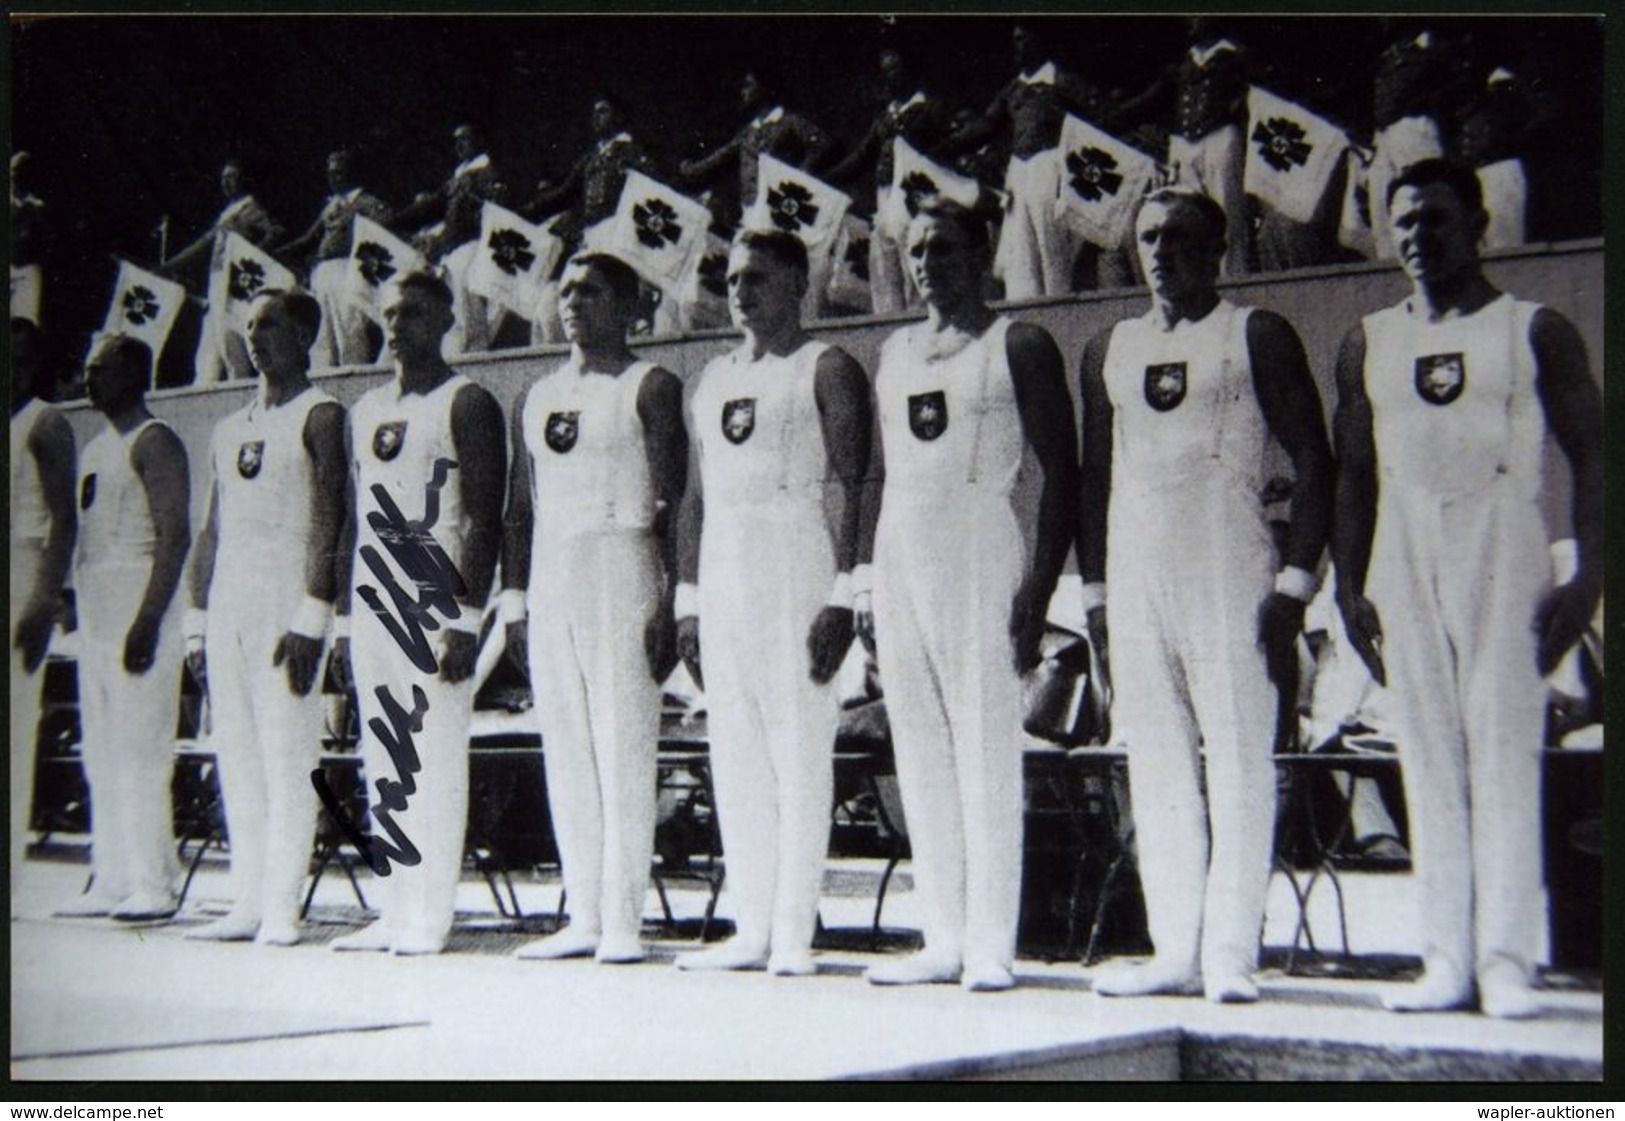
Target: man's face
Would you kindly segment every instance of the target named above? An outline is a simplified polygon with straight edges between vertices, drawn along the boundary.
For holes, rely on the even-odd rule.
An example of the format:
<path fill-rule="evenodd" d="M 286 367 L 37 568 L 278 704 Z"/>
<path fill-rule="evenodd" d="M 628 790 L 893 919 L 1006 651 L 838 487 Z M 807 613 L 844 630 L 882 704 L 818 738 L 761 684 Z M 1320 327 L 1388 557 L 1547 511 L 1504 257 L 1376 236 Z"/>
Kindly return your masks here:
<path fill-rule="evenodd" d="M 901 57 L 895 51 L 886 51 L 879 56 L 879 67 L 883 88 L 888 97 L 898 98 L 906 94 L 907 76 Z"/>
<path fill-rule="evenodd" d="M 391 356 L 399 361 L 417 361 L 432 360 L 440 354 L 441 339 L 451 326 L 453 317 L 450 309 L 427 292 L 415 287 L 391 286 L 386 294 L 381 311 L 385 327 L 386 347 Z"/>
<path fill-rule="evenodd" d="M 1448 184 L 1437 182 L 1418 186 L 1404 185 L 1394 192 L 1390 208 L 1392 235 L 1395 248 L 1408 277 L 1419 287 L 1446 281 L 1476 267 L 1478 259 L 1478 244 L 1483 228 L 1483 212 L 1472 213 Z"/>
<path fill-rule="evenodd" d="M 243 192 L 243 177 L 241 168 L 235 164 L 228 163 L 222 167 L 219 180 L 222 193 L 228 199 L 234 198 Z"/>
<path fill-rule="evenodd" d="M 454 131 L 453 138 L 454 151 L 459 161 L 465 161 L 478 154 L 479 146 L 478 139 L 473 129 L 468 126 L 460 126 Z"/>
<path fill-rule="evenodd" d="M 560 300 L 560 314 L 566 338 L 572 343 L 583 346 L 613 345 L 624 341 L 634 309 L 617 298 L 601 269 L 592 265 L 570 264 L 561 277 Z"/>
<path fill-rule="evenodd" d="M 600 139 L 608 138 L 619 130 L 619 115 L 612 103 L 600 100 L 594 103 L 591 113 L 591 128 L 593 136 Z"/>
<path fill-rule="evenodd" d="M 798 325 L 806 283 L 794 268 L 760 251 L 744 246 L 736 246 L 730 253 L 727 276 L 730 311 L 735 326 L 762 336 L 771 336 Z"/>
<path fill-rule="evenodd" d="M 326 165 L 326 175 L 330 192 L 339 193 L 348 190 L 353 184 L 349 159 L 339 154 L 328 158 Z"/>
<path fill-rule="evenodd" d="M 1012 33 L 1012 42 L 1016 64 L 1019 68 L 1026 70 L 1038 64 L 1039 43 L 1034 32 L 1023 26 L 1017 26 Z"/>
<path fill-rule="evenodd" d="M 1223 249 L 1193 204 L 1182 201 L 1149 203 L 1143 207 L 1136 223 L 1136 241 L 1141 268 L 1153 293 L 1166 303 L 1181 306 L 1215 288 Z"/>
<path fill-rule="evenodd" d="M 980 289 L 986 264 L 985 254 L 977 250 L 965 232 L 957 223 L 929 214 L 922 214 L 913 219 L 907 230 L 906 249 L 911 274 L 925 302 L 938 307 L 953 306 Z"/>
<path fill-rule="evenodd" d="M 144 387 L 137 375 L 134 362 L 123 357 L 112 340 L 101 344 L 92 355 L 85 369 L 87 393 L 92 406 L 105 415 L 110 416 L 131 404 L 139 401 Z"/>
<path fill-rule="evenodd" d="M 755 74 L 746 74 L 742 82 L 740 90 L 740 97 L 743 108 L 747 110 L 755 109 L 761 104 L 765 96 L 765 92 L 760 82 Z"/>
<path fill-rule="evenodd" d="M 275 297 L 261 297 L 252 305 L 247 326 L 248 345 L 254 367 L 265 377 L 273 378 L 302 370 L 308 365 L 307 354 L 310 342 L 289 313 L 283 301 Z"/>

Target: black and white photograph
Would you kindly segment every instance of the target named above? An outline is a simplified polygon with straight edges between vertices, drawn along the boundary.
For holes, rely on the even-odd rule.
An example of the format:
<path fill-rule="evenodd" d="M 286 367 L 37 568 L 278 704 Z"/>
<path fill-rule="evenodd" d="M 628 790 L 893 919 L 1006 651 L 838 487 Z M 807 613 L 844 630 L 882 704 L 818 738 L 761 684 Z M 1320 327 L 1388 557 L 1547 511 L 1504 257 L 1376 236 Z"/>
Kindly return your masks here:
<path fill-rule="evenodd" d="M 1015 13 L 10 13 L 10 1096 L 75 1085 L 280 1083 L 754 1081 L 1062 1082 L 1068 1096 L 1125 1099 L 1131 1082 L 1244 1098 L 1263 1084 L 1347 1083 L 1374 1099 L 1400 1082 L 1582 1103 L 1610 1093 L 1605 1062 L 1604 476 L 1605 64 L 1603 12 L 1458 14 Z"/>

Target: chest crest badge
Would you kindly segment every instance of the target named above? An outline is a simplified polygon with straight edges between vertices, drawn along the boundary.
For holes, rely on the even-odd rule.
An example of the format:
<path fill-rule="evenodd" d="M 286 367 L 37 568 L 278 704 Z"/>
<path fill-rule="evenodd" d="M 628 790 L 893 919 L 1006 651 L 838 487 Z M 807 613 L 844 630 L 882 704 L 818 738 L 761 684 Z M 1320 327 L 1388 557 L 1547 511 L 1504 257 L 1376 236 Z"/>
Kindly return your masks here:
<path fill-rule="evenodd" d="M 740 398 L 727 401 L 724 405 L 721 416 L 721 429 L 725 437 L 735 445 L 743 444 L 753 433 L 755 424 L 756 398 Z"/>
<path fill-rule="evenodd" d="M 79 504 L 81 510 L 88 510 L 95 502 L 96 494 L 97 474 L 92 472 L 85 475 L 81 482 Z"/>
<path fill-rule="evenodd" d="M 557 411 L 549 414 L 544 427 L 544 440 L 549 449 L 558 454 L 569 453 L 578 441 L 580 411 Z"/>
<path fill-rule="evenodd" d="M 1187 364 L 1183 362 L 1147 365 L 1144 375 L 1144 396 L 1151 408 L 1159 412 L 1169 412 L 1181 404 L 1186 397 L 1188 385 L 1187 376 Z"/>
<path fill-rule="evenodd" d="M 932 441 L 941 436 L 948 428 L 949 418 L 945 392 L 940 390 L 908 396 L 908 413 L 910 429 L 917 438 L 923 441 Z"/>
<path fill-rule="evenodd" d="M 1448 405 L 1460 397 L 1465 387 L 1466 378 L 1465 359 L 1461 352 L 1417 357 L 1415 361 L 1414 383 L 1417 392 L 1422 399 L 1432 405 L 1441 406 Z"/>
<path fill-rule="evenodd" d="M 237 461 L 237 469 L 241 477 L 245 479 L 252 479 L 258 476 L 262 468 L 263 460 L 264 444 L 263 440 L 243 442 L 240 446 Z"/>
<path fill-rule="evenodd" d="M 386 462 L 395 459 L 401 451 L 408 422 L 404 420 L 382 423 L 375 431 L 372 443 L 373 451 L 377 458 Z"/>

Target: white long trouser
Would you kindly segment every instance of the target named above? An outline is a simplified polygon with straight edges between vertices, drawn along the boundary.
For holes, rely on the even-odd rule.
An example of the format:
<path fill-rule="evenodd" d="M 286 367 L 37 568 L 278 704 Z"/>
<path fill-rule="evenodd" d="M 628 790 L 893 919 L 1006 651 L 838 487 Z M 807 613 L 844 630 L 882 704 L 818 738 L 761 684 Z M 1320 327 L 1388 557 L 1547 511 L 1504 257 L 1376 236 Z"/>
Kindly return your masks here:
<path fill-rule="evenodd" d="M 488 349 L 493 333 L 488 299 L 470 291 L 466 285 L 466 275 L 479 249 L 480 243 L 478 238 L 450 250 L 443 259 L 445 278 L 453 293 L 453 326 L 442 340 L 442 354 L 447 358 Z"/>
<path fill-rule="evenodd" d="M 877 314 L 893 314 L 918 305 L 920 301 L 907 266 L 902 240 L 887 220 L 892 188 L 884 187 L 877 192 L 877 208 L 874 228 L 869 244 L 869 276 L 873 311 Z"/>
<path fill-rule="evenodd" d="M 1113 719 L 1127 752 L 1138 860 L 1151 937 L 1158 957 L 1171 967 L 1218 981 L 1250 974 L 1256 963 L 1272 860 L 1275 788 L 1271 750 L 1276 701 L 1257 639 L 1258 608 L 1273 587 L 1274 551 L 1253 495 L 1217 476 L 1180 485 L 1113 488 L 1108 560 L 1108 620 L 1117 693 Z M 1205 747 L 1206 807 L 1202 798 Z"/>
<path fill-rule="evenodd" d="M 152 670 L 133 676 L 123 666 L 125 640 L 148 581 L 150 561 L 126 566 L 105 565 L 78 571 L 80 633 L 79 691 L 83 758 L 92 798 L 92 864 L 96 893 L 111 900 L 172 894 L 179 872 L 173 838 L 172 783 L 182 645 L 177 612 L 172 609 L 161 624 Z"/>
<path fill-rule="evenodd" d="M 317 367 L 364 365 L 372 363 L 376 357 L 375 348 L 368 334 L 369 321 L 366 314 L 350 295 L 348 280 L 349 259 L 342 258 L 318 262 L 311 273 L 311 288 L 321 307 L 321 325 L 319 335 L 311 350 L 312 366 Z"/>
<path fill-rule="evenodd" d="M 1514 248 L 1526 243 L 1526 215 L 1528 191 L 1527 176 L 1521 159 L 1511 158 L 1480 167 L 1477 172 L 1489 221 L 1481 240 L 1481 247 L 1485 249 Z"/>
<path fill-rule="evenodd" d="M 1012 300 L 1067 293 L 1072 290 L 1072 270 L 1077 247 L 1065 224 L 1055 216 L 1056 201 L 1060 197 L 1061 167 L 1057 153 L 1049 150 L 1025 159 L 1011 157 L 1004 184 L 1011 198 L 1004 219 L 995 260 L 995 273 L 1003 280 L 1006 298 Z"/>
<path fill-rule="evenodd" d="M 1222 265 L 1223 276 L 1245 275 L 1250 241 L 1250 225 L 1244 184 L 1245 148 L 1241 126 L 1232 124 L 1212 131 L 1195 142 L 1173 133 L 1169 139 L 1169 158 L 1178 182 L 1199 190 L 1221 206 L 1226 216 L 1226 251 Z"/>
<path fill-rule="evenodd" d="M 782 506 L 728 511 L 708 509 L 702 539 L 700 586 L 702 655 L 709 709 L 711 767 L 727 868 L 726 887 L 740 946 L 777 954 L 805 954 L 814 934 L 833 800 L 833 748 L 839 705 L 832 686 L 812 683 L 806 635 L 827 597 L 835 571 L 821 505 L 787 499 Z"/>
<path fill-rule="evenodd" d="M 544 746 L 549 806 L 574 930 L 625 943 L 638 939 L 650 872 L 656 813 L 656 756 L 661 698 L 660 685 L 651 678 L 642 636 L 659 599 L 659 575 L 652 537 L 646 531 L 613 531 L 567 538 L 536 557 L 528 606 L 532 679 Z"/>
<path fill-rule="evenodd" d="M 10 652 L 9 726 L 10 836 L 11 868 L 15 878 L 26 853 L 34 779 L 38 727 L 42 712 L 43 661 L 32 674 L 24 671 L 21 653 L 13 646 Z M 10 588 L 13 619 L 22 610 L 32 596 L 42 558 L 43 544 L 36 541 L 12 541 L 10 551 Z"/>
<path fill-rule="evenodd" d="M 468 741 L 473 695 L 473 678 L 454 684 L 415 668 L 371 611 L 361 610 L 353 625 L 352 654 L 361 726 L 361 746 L 369 805 L 377 805 L 379 780 L 407 780 L 373 726 L 374 720 L 393 730 L 377 690 L 382 688 L 410 714 L 414 705 L 413 685 L 421 689 L 428 703 L 421 729 L 411 736 L 420 767 L 406 808 L 387 815 L 421 855 L 416 865 L 394 863 L 382 884 L 381 916 L 397 942 L 442 941 L 449 932 L 454 916 L 455 893 L 461 870 L 467 821 L 469 764 Z M 433 632 L 429 634 L 438 658 L 444 644 Z M 375 839 L 384 834 L 375 816 L 370 824 Z"/>
<path fill-rule="evenodd" d="M 229 596 L 220 596 L 217 579 L 206 635 L 212 725 L 209 746 L 215 752 L 224 800 L 231 855 L 230 880 L 234 918 L 286 927 L 297 924 L 301 889 L 311 858 L 317 801 L 309 776 L 317 764 L 324 722 L 323 699 L 318 688 L 299 698 L 289 687 L 286 666 L 272 666 L 272 656 L 300 595 L 289 596 L 286 589 L 247 588 Z"/>
<path fill-rule="evenodd" d="M 1380 260 L 1394 260 L 1397 250 L 1393 244 L 1387 193 L 1391 182 L 1410 166 L 1425 159 L 1439 158 L 1445 154 L 1438 124 L 1430 117 L 1419 115 L 1403 118 L 1378 131 L 1375 138 L 1374 155 L 1368 174 L 1371 225 Z"/>
<path fill-rule="evenodd" d="M 1006 498 L 968 490 L 945 501 L 920 501 L 888 490 L 876 545 L 874 603 L 877 651 L 917 884 L 923 898 L 925 951 L 971 967 L 1013 965 L 1019 912 L 1023 831 L 1020 680 L 1013 666 L 1009 625 L 1012 600 L 1025 568 L 1023 538 Z"/>
<path fill-rule="evenodd" d="M 1429 972 L 1462 982 L 1502 959 L 1528 972 L 1537 943 L 1541 884 L 1540 793 L 1545 690 L 1536 669 L 1532 621 L 1539 598 L 1550 585 L 1550 562 L 1539 509 L 1492 486 L 1479 494 L 1447 503 L 1384 485 L 1368 589 L 1384 627 L 1384 655 L 1400 753 L 1423 924 L 1423 957 Z"/>

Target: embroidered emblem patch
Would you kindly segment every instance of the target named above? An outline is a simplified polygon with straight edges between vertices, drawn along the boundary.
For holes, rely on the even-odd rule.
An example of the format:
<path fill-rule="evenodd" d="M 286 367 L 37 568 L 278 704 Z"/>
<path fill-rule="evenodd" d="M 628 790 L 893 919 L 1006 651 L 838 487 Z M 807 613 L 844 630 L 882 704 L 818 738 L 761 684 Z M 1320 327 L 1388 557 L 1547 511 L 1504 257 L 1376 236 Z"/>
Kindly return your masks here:
<path fill-rule="evenodd" d="M 544 439 L 548 447 L 554 452 L 560 454 L 568 453 L 576 444 L 579 432 L 579 411 L 560 411 L 549 414 L 544 427 Z"/>
<path fill-rule="evenodd" d="M 923 441 L 933 441 L 945 432 L 949 422 L 948 410 L 944 391 L 939 390 L 921 394 L 911 395 L 908 399 L 909 422 L 911 430 L 916 437 Z"/>
<path fill-rule="evenodd" d="M 241 477 L 245 479 L 253 479 L 260 473 L 263 460 L 264 440 L 246 442 L 240 445 L 237 461 L 237 469 Z"/>
<path fill-rule="evenodd" d="M 1168 412 L 1177 407 L 1185 398 L 1187 390 L 1187 367 L 1185 362 L 1147 365 L 1144 376 L 1144 394 L 1147 402 L 1155 411 Z"/>
<path fill-rule="evenodd" d="M 378 459 L 385 461 L 393 460 L 399 453 L 404 443 L 404 437 L 407 426 L 406 420 L 383 423 L 376 429 L 372 444 L 374 452 Z"/>
<path fill-rule="evenodd" d="M 86 475 L 81 481 L 80 504 L 80 510 L 88 510 L 94 503 L 96 495 L 97 474 L 93 472 Z"/>
<path fill-rule="evenodd" d="M 1458 352 L 1418 357 L 1415 361 L 1414 385 L 1419 395 L 1430 404 L 1441 406 L 1447 405 L 1459 398 L 1465 387 L 1466 375 L 1464 354 Z"/>
<path fill-rule="evenodd" d="M 756 398 L 742 398 L 728 401 L 724 404 L 721 416 L 721 429 L 726 438 L 735 445 L 742 444 L 750 437 L 754 430 Z"/>

